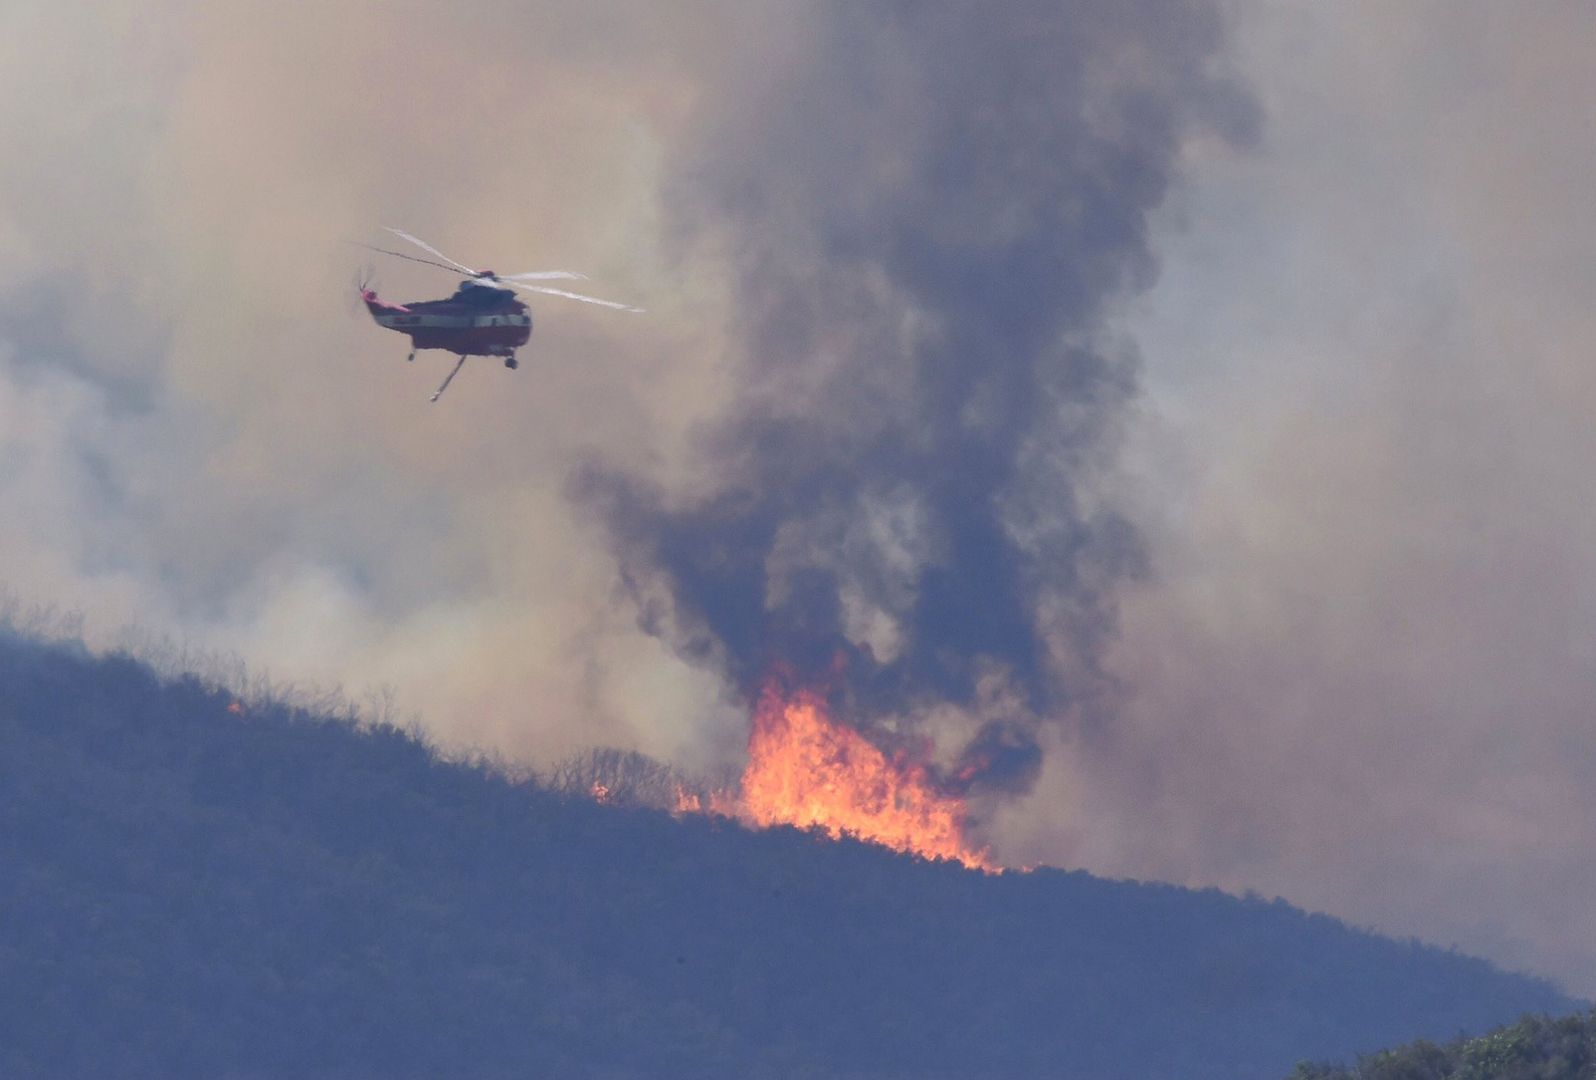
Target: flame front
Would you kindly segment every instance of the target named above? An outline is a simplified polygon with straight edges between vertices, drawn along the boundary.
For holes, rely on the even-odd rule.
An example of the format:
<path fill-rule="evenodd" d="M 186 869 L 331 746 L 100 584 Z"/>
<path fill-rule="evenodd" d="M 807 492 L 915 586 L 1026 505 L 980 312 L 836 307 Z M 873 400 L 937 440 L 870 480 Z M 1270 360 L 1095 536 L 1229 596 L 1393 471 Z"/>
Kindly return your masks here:
<path fill-rule="evenodd" d="M 818 827 L 836 838 L 844 835 L 929 858 L 954 859 L 972 868 L 996 870 L 985 852 L 964 840 L 965 808 L 961 800 L 939 793 L 923 765 L 900 758 L 891 758 L 850 727 L 832 721 L 820 695 L 801 690 L 785 695 L 768 686 L 757 705 L 749 741 L 749 760 L 736 798 L 712 797 L 708 808 L 762 827 L 786 823 L 802 828 Z M 678 800 L 679 811 L 700 811 L 703 807 L 699 799 L 685 796 Z"/>

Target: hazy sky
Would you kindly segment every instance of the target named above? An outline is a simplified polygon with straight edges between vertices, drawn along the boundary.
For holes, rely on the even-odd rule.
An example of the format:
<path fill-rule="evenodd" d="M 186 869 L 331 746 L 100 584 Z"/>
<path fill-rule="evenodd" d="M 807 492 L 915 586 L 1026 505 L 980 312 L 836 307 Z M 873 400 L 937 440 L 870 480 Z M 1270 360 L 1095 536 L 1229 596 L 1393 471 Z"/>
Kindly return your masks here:
<path fill-rule="evenodd" d="M 879 306 L 914 315 L 893 263 L 806 241 L 803 213 L 846 225 L 889 214 L 901 240 L 919 207 L 939 258 L 965 242 L 955 201 L 909 199 L 945 129 L 909 107 L 925 55 L 963 57 L 961 34 L 904 32 L 901 51 L 848 38 L 893 33 L 888 19 L 830 26 L 807 4 L 325 4 L 287 16 L 270 4 L 11 3 L 0 11 L 0 576 L 13 595 L 82 610 L 100 644 L 133 625 L 238 653 L 282 679 L 391 687 L 442 739 L 539 761 L 597 742 L 635 747 L 697 769 L 736 760 L 745 717 L 720 667 L 692 665 L 640 627 L 603 519 L 570 493 L 573 473 L 596 462 L 691 501 L 724 480 L 703 433 L 748 413 L 749 386 L 811 401 L 813 364 L 783 366 L 764 281 L 789 292 L 817 354 L 863 357 L 883 337 Z M 1145 572 L 1108 575 L 1101 603 L 1119 622 L 1104 651 L 1106 720 L 1045 724 L 1042 777 L 989 823 L 1000 857 L 1276 895 L 1363 925 L 1461 947 L 1596 993 L 1596 439 L 1596 228 L 1588 193 L 1596 168 L 1596 13 L 1575 5 L 1435 2 L 1223 4 L 1224 38 L 1192 40 L 1207 23 L 1200 4 L 1089 5 L 1080 16 L 1083 78 L 1026 87 L 1093 130 L 1147 113 L 1108 107 L 1181 96 L 1177 57 L 1245 92 L 1162 132 L 1149 237 L 1116 248 L 1138 282 L 1092 291 L 1091 341 L 1131 390 L 1093 437 L 1094 468 L 1071 506 L 1133 525 Z M 474 265 L 584 270 L 589 291 L 649 307 L 641 318 L 548 299 L 519 372 L 475 360 L 434 407 L 442 354 L 404 364 L 405 342 L 352 309 L 353 283 L 384 223 L 407 228 Z M 804 152 L 793 121 L 860 99 L 818 93 L 838 80 L 879 90 L 892 107 L 839 122 L 863 147 L 798 178 L 768 230 L 734 196 L 781 175 L 781 155 Z M 402 302 L 449 290 L 448 276 L 373 255 L 380 292 Z M 970 48 L 1024 39 L 1033 5 L 986 5 Z M 967 222 L 1003 230 L 1006 189 L 984 186 Z M 795 87 L 824 99 L 805 110 L 766 95 Z M 1076 190 L 1033 185 L 1019 210 Z M 1112 65 L 1087 63 L 1106 42 L 1124 50 Z"/>

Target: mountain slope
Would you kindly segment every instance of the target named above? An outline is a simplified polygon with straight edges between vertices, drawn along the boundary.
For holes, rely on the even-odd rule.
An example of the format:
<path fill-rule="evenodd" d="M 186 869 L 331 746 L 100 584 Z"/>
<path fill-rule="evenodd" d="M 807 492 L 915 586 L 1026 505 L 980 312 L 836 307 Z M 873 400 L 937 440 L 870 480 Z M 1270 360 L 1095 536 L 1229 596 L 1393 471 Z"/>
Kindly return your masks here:
<path fill-rule="evenodd" d="M 728 823 L 598 805 L 438 756 L 394 728 L 366 729 L 280 705 L 233 713 L 230 696 L 195 679 L 164 682 L 138 662 L 0 636 L 0 1076 L 521 1077 L 1279 1077 L 1298 1060 L 1340 1057 L 1413 1038 L 1482 1029 L 1524 1013 L 1573 1008 L 1549 987 L 1448 952 L 1378 938 L 1285 905 L 1049 870 L 993 877 L 784 829 L 752 834 Z"/>

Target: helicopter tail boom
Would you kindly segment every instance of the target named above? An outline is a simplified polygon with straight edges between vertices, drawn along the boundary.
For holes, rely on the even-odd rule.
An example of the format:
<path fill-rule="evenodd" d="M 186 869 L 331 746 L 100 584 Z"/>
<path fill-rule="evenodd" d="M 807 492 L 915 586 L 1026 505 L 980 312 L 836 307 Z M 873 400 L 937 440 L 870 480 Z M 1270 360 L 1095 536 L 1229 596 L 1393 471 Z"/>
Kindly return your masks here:
<path fill-rule="evenodd" d="M 410 309 L 402 305 L 390 304 L 383 301 L 378 297 L 375 291 L 369 288 L 362 288 L 360 295 L 368 310 L 381 323 L 381 316 L 397 314 L 408 314 Z"/>

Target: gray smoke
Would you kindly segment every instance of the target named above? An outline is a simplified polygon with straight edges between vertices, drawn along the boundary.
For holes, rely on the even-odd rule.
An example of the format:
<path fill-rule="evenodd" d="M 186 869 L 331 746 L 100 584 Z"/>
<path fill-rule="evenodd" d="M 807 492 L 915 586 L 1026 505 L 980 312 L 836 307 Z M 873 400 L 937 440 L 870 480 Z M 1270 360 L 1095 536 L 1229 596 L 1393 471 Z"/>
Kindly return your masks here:
<path fill-rule="evenodd" d="M 1114 626 L 1114 585 L 1143 566 L 1132 527 L 1093 497 L 1136 382 L 1132 351 L 1104 344 L 1112 302 L 1152 283 L 1147 217 L 1166 194 L 1183 140 L 1200 130 L 1245 140 L 1255 119 L 1246 101 L 1212 70 L 1222 27 L 1208 2 L 939 4 L 839 2 L 806 6 L 808 25 L 787 29 L 789 63 L 751 65 L 678 165 L 675 192 L 683 235 L 730 254 L 740 321 L 733 333 L 740 383 L 729 410 L 698 445 L 706 483 L 686 495 L 636 475 L 595 466 L 577 476 L 575 492 L 602 513 L 645 628 L 749 695 L 774 672 L 831 690 L 846 714 L 882 741 L 937 726 L 949 783 L 1025 789 L 1038 770 L 1037 724 L 1091 704 L 1106 686 L 1097 661 Z"/>

